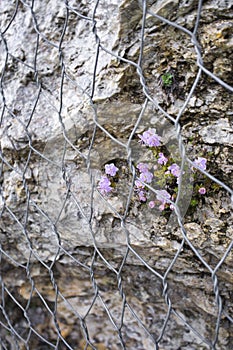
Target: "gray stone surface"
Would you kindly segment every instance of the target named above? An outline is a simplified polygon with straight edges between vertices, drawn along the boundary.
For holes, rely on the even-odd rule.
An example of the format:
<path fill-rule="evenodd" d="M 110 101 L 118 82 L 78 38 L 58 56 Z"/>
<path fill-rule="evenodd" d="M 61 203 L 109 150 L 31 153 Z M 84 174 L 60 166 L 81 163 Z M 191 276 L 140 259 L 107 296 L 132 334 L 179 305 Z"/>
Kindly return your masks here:
<path fill-rule="evenodd" d="M 122 286 L 128 302 L 155 339 L 159 337 L 168 308 L 164 298 L 162 281 L 149 271 L 135 253 L 127 251 L 127 240 L 144 261 L 161 275 L 165 274 L 181 245 L 183 235 L 176 220 L 154 211 L 132 199 L 122 228 L 121 219 L 125 212 L 132 179 L 126 145 L 141 112 L 145 97 L 136 68 L 125 60 L 137 63 L 139 59 L 142 11 L 137 0 L 100 1 L 95 14 L 96 32 L 101 43 L 95 75 L 95 89 L 91 102 L 97 48 L 92 19 L 94 1 L 70 1 L 70 13 L 59 56 L 59 47 L 66 14 L 64 1 L 47 0 L 42 2 L 35 1 L 34 12 L 40 35 L 35 68 L 35 57 L 37 37 L 34 20 L 29 6 L 20 1 L 15 18 L 4 34 L 0 46 L 0 65 L 2 72 L 0 100 L 2 111 L 0 134 L 1 153 L 4 161 L 2 166 L 0 208 L 1 212 L 0 233 L 2 256 L 2 277 L 6 287 L 16 296 L 23 306 L 32 299 L 28 312 L 35 330 L 52 342 L 56 341 L 56 328 L 38 293 L 39 292 L 52 309 L 56 298 L 50 264 L 61 295 L 57 300 L 58 321 L 62 336 L 75 349 L 85 349 L 85 343 L 77 314 L 85 315 L 94 298 L 96 287 L 119 326 L 123 305 L 117 277 L 106 265 L 100 257 L 93 258 L 93 245 L 115 269 L 119 269 L 126 254 L 128 255 L 122 271 Z M 233 187 L 232 162 L 232 95 L 218 83 L 203 74 L 180 120 L 183 140 L 189 157 L 205 156 L 208 160 L 207 170 L 228 186 Z M 182 107 L 197 74 L 196 53 L 188 35 L 148 14 L 145 28 L 142 67 L 149 94 L 174 119 Z M 172 308 L 205 338 L 210 341 L 214 340 L 217 312 L 214 296 L 214 287 L 210 272 L 197 258 L 186 243 L 167 277 Z M 214 269 L 230 246 L 233 236 L 232 210 L 229 194 L 222 187 L 211 188 L 195 209 L 188 209 L 191 196 L 183 193 L 180 203 L 188 238 L 209 266 Z M 227 83 L 232 85 L 232 9 L 229 1 L 212 0 L 203 3 L 198 34 L 205 67 Z M 133 162 L 149 159 L 149 154 L 138 143 L 138 134 L 150 127 L 156 127 L 168 149 L 179 158 L 178 145 L 172 124 L 150 101 L 131 143 Z M 97 349 L 121 349 L 118 337 L 99 297 L 86 319 L 90 337 Z M 162 350 L 181 349 L 209 349 L 176 315 L 172 314 L 160 345 Z M 148 1 L 148 8 L 155 13 L 179 24 L 192 31 L 196 20 L 197 1 L 169 1 Z M 154 349 L 154 343 L 126 306 L 122 331 L 128 349 Z M 96 186 L 106 163 L 114 161 L 119 168 L 122 175 L 115 193 L 104 200 L 96 190 Z M 217 270 L 221 297 L 224 301 L 224 309 L 232 318 L 232 251 Z M 223 313 L 216 349 L 230 349 L 232 342 L 232 324 Z M 5 0 L 0 5 L 0 23 L 2 33 L 9 23 L 16 5 Z M 168 69 L 173 71 L 176 84 L 168 91 L 161 86 L 160 78 Z M 15 329 L 26 329 L 21 311 L 17 308 L 11 315 Z M 30 349 L 44 349 L 36 336 L 32 336 Z M 95 286 L 88 270 L 94 259 Z M 16 305 L 8 295 L 6 308 L 10 310 Z M 3 330 L 1 336 L 11 344 L 9 335 Z M 62 106 L 60 93 L 63 69 L 65 73 L 62 87 Z M 82 262 L 87 268 L 81 267 L 76 261 Z M 28 264 L 29 276 L 24 268 Z M 36 288 L 32 290 L 32 279 Z"/>

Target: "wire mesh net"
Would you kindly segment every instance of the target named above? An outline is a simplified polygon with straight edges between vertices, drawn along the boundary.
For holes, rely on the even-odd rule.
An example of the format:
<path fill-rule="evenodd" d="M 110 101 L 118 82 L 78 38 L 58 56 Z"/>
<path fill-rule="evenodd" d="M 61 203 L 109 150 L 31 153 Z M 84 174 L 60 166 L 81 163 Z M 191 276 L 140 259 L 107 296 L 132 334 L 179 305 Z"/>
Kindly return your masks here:
<path fill-rule="evenodd" d="M 229 30 L 229 19 L 232 14 L 231 4 L 226 1 L 217 3 L 190 1 L 179 2 L 125 1 L 16 1 L 0 3 L 1 26 L 0 58 L 1 66 L 0 91 L 1 115 L 1 203 L 0 247 L 1 269 L 0 349 L 230 349 L 232 342 L 232 193 L 230 176 L 232 167 L 232 129 L 229 122 L 233 88 L 228 80 L 227 55 L 232 55 Z M 147 129 L 157 131 L 166 153 L 179 164 L 181 170 L 175 197 L 166 203 L 173 207 L 164 211 L 148 207 L 148 203 L 139 200 L 134 183 L 140 179 L 137 163 L 146 161 L 154 164 L 151 149 L 142 145 L 139 137 Z M 114 180 L 111 194 L 102 193 L 100 183 L 106 164 L 116 166 L 119 171 Z M 217 106 L 211 106 L 203 116 L 201 97 L 205 99 L 207 89 L 211 95 L 216 91 L 226 109 L 222 120 Z M 196 186 L 192 178 L 193 170 L 204 179 L 211 194 L 192 198 Z M 163 187 L 158 181 L 152 183 L 144 182 L 143 186 L 153 199 Z M 209 51 L 222 50 L 226 66 L 208 61 Z M 195 163 L 194 158 L 201 154 L 214 160 L 206 169 Z M 211 6 L 210 23 L 203 27 L 202 18 Z M 219 27 L 215 28 L 211 21 L 218 16 L 219 6 L 222 10 Z M 171 45 L 180 59 L 178 67 L 175 58 L 168 56 Z M 155 41 L 163 35 L 163 45 Z M 193 119 L 187 113 L 193 107 Z M 207 41 L 206 31 L 212 33 Z M 214 129 L 215 134 L 206 147 Z M 214 124 L 209 119 L 212 112 Z M 207 142 L 201 141 L 200 134 Z"/>

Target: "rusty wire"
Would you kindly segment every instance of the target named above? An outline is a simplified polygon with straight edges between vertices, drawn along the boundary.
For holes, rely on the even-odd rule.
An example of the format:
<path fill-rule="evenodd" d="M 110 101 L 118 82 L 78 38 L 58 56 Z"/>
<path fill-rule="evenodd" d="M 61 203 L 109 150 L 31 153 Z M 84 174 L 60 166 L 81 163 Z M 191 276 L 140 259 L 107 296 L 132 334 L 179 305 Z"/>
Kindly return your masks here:
<path fill-rule="evenodd" d="M 182 234 L 180 246 L 164 274 L 160 273 L 152 266 L 135 250 L 130 241 L 130 233 L 127 228 L 126 221 L 131 200 L 136 172 L 132 158 L 132 140 L 139 124 L 143 119 L 148 102 L 173 124 L 179 147 L 180 156 L 183 164 L 188 161 L 192 166 L 197 167 L 187 156 L 185 147 L 182 141 L 180 120 L 202 76 L 205 75 L 214 80 L 229 92 L 233 92 L 233 88 L 216 76 L 204 66 L 200 45 L 197 37 L 197 33 L 202 11 L 202 0 L 199 1 L 196 11 L 196 22 L 193 32 L 152 12 L 146 0 L 141 1 L 141 23 L 140 50 L 138 62 L 134 62 L 111 51 L 102 44 L 97 27 L 96 12 L 99 5 L 99 0 L 93 2 L 92 16 L 88 17 L 80 12 L 67 0 L 61 3 L 65 10 L 65 16 L 62 29 L 58 43 L 51 41 L 40 30 L 36 14 L 34 10 L 35 1 L 26 1 L 20 0 L 15 2 L 15 6 L 7 26 L 1 29 L 1 53 L 5 58 L 0 80 L 1 108 L 1 129 L 5 120 L 15 120 L 22 126 L 27 142 L 27 159 L 21 170 L 8 160 L 6 155 L 1 149 L 1 174 L 2 178 L 4 169 L 14 172 L 21 178 L 21 183 L 25 192 L 26 202 L 23 207 L 25 211 L 21 217 L 17 216 L 7 201 L 1 188 L 1 207 L 0 218 L 7 214 L 17 227 L 24 239 L 26 247 L 30 252 L 27 262 L 22 264 L 4 248 L 4 243 L 0 244 L 0 258 L 2 262 L 0 279 L 1 283 L 1 292 L 0 343 L 2 349 L 34 349 L 30 339 L 35 338 L 40 342 L 36 349 L 78 349 L 78 345 L 72 345 L 62 332 L 57 312 L 58 300 L 62 301 L 71 310 L 84 339 L 84 349 L 99 349 L 90 333 L 87 320 L 96 303 L 100 303 L 118 338 L 118 348 L 128 349 L 125 337 L 124 324 L 126 311 L 134 318 L 137 324 L 151 341 L 155 349 L 159 349 L 172 315 L 176 317 L 185 329 L 189 329 L 202 343 L 204 348 L 217 349 L 219 331 L 221 326 L 221 319 L 223 315 L 232 323 L 232 318 L 224 308 L 218 280 L 217 273 L 232 249 L 233 240 L 214 269 L 211 267 L 187 236 L 179 206 L 179 192 L 175 205 L 175 214 Z M 146 79 L 143 72 L 144 34 L 148 14 L 188 35 L 196 53 L 196 64 L 198 68 L 194 82 L 176 118 L 172 117 L 161 107 L 156 98 L 148 89 Z M 127 248 L 124 254 L 123 259 L 118 269 L 104 256 L 96 241 L 95 232 L 92 222 L 94 206 L 94 194 L 97 190 L 91 159 L 91 154 L 97 131 L 101 130 L 107 137 L 126 151 L 128 165 L 132 178 L 131 187 L 124 213 L 119 213 L 109 204 L 107 199 L 102 196 L 102 200 L 111 210 L 119 220 L 127 243 Z M 86 97 L 92 109 L 94 125 L 92 131 L 88 152 L 83 154 L 69 137 L 63 119 L 64 79 L 68 79 L 72 84 L 76 85 L 69 73 L 64 58 L 65 48 L 63 44 L 67 29 L 67 25 L 71 14 L 81 20 L 91 24 L 96 46 L 95 63 L 93 67 L 92 80 L 89 89 L 83 89 L 83 93 Z M 126 143 L 122 142 L 113 135 L 99 122 L 98 113 L 93 98 L 95 93 L 97 69 L 100 51 L 104 52 L 120 61 L 135 68 L 138 76 L 145 99 L 138 119 Z M 215 306 L 217 313 L 214 337 L 207 339 L 196 329 L 174 308 L 169 295 L 168 276 L 185 246 L 189 246 L 199 262 L 208 272 L 212 280 L 212 287 L 215 298 Z M 34 143 L 29 128 L 39 101 L 45 93 L 43 85 L 38 73 L 37 63 L 38 51 L 40 47 L 40 40 L 44 41 L 48 47 L 54 47 L 59 54 L 60 73 L 60 87 L 58 93 L 59 107 L 53 106 L 59 119 L 64 140 L 64 146 L 63 157 L 60 163 L 40 151 Z M 129 254 L 133 255 L 148 272 L 161 283 L 162 288 L 161 293 L 165 303 L 165 315 L 160 330 L 153 334 L 128 300 L 122 280 L 122 273 Z M 66 187 L 63 201 L 59 215 L 54 219 L 34 200 L 26 175 L 31 160 L 35 155 L 57 169 Z M 33 71 L 34 75 L 31 79 L 36 87 L 36 93 L 31 112 L 26 122 L 18 116 L 8 103 L 5 97 L 5 78 L 9 63 L 12 58 L 17 61 L 20 65 Z M 65 206 L 72 198 L 77 210 L 86 223 L 92 239 L 92 255 L 87 263 L 65 248 L 57 226 L 62 212 Z M 59 282 L 54 273 L 54 267 L 61 256 L 66 257 L 76 269 L 82 269 L 89 275 L 93 292 L 93 299 L 85 313 L 81 314 L 59 288 Z M 31 66 L 12 54 L 8 47 L 8 31 L 10 27 L 17 19 L 17 13 L 23 9 L 30 10 L 33 28 L 36 38 L 36 43 Z M 64 160 L 67 147 L 71 147 L 73 153 L 78 155 L 85 163 L 86 172 L 89 176 L 92 189 L 90 199 L 90 210 L 87 214 L 71 189 L 72 178 Z M 35 212 L 45 221 L 56 242 L 56 253 L 51 261 L 41 258 L 39 247 L 36 247 L 30 238 L 31 234 L 28 230 L 30 217 Z M 121 299 L 120 320 L 116 321 L 112 312 L 103 296 L 95 274 L 95 264 L 98 259 L 103 263 L 106 269 L 114 275 L 117 285 L 117 291 Z M 15 268 L 16 274 L 20 271 L 29 285 L 28 301 L 23 304 L 5 281 L 6 274 L 3 267 L 5 261 Z M 33 324 L 32 301 L 34 295 L 43 303 L 44 310 L 51 318 L 56 339 L 52 340 L 37 329 Z M 46 297 L 38 288 L 32 273 L 33 261 L 37 261 L 45 271 L 54 292 L 53 303 L 49 302 Z M 7 303 L 13 308 L 19 309 L 22 315 L 23 325 L 20 329 L 10 315 L 10 310 Z M 220 180 L 208 172 L 198 169 L 204 174 L 227 191 L 233 200 L 233 190 Z M 156 192 L 153 187 L 147 186 L 152 192 Z"/>

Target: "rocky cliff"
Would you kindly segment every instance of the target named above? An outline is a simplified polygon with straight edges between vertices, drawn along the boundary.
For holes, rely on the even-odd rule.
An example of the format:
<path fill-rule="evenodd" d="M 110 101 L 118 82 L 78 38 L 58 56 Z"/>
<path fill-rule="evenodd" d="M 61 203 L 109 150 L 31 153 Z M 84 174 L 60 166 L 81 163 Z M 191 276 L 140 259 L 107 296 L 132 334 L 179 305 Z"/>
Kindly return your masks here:
<path fill-rule="evenodd" d="M 232 101 L 233 17 L 232 6 L 229 1 L 206 0 L 201 7 L 196 0 L 168 0 L 140 2 L 134 0 L 112 1 L 20 1 L 10 2 L 3 0 L 0 5 L 1 40 L 0 44 L 1 162 L 0 230 L 1 272 L 1 323 L 0 338 L 3 349 L 162 349 L 230 349 L 233 340 L 232 273 L 233 260 L 232 173 L 233 155 Z M 203 196 L 194 193 L 196 184 L 185 176 L 175 210 L 159 211 L 138 200 L 133 187 L 138 162 L 153 162 L 149 149 L 139 143 L 139 135 L 149 128 L 156 129 L 168 154 L 184 165 L 185 174 L 192 170 L 191 161 L 198 157 L 207 158 L 207 171 L 201 175 L 208 192 Z M 97 186 L 106 164 L 114 163 L 120 171 L 111 195 L 102 196 Z"/>

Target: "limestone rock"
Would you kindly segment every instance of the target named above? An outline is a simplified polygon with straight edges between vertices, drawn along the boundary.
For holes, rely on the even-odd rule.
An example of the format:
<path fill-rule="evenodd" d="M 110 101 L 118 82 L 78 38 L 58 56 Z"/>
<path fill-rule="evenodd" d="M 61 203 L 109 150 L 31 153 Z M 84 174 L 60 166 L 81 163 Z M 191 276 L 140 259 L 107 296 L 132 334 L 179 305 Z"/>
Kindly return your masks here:
<path fill-rule="evenodd" d="M 226 144 L 229 145 L 233 145 L 233 134 L 232 130 L 233 130 L 227 118 L 220 118 L 220 119 L 214 122 L 208 126 L 200 130 L 200 134 L 203 138 L 204 142 L 208 144 L 209 142 L 210 144 L 217 143 L 222 145 Z"/>
<path fill-rule="evenodd" d="M 174 213 L 162 213 L 136 201 L 131 191 L 133 178 L 132 165 L 144 161 L 153 162 L 149 150 L 140 146 L 138 135 L 150 127 L 156 128 L 167 151 L 179 162 L 182 157 L 173 122 L 183 108 L 198 72 L 196 51 L 188 34 L 161 21 L 155 15 L 163 16 L 193 32 L 195 25 L 198 4 L 197 0 L 178 0 L 147 1 L 148 13 L 141 47 L 142 3 L 134 0 L 92 2 L 84 0 L 67 2 L 50 0 L 34 3 L 33 11 L 28 2 L 20 1 L 16 10 L 14 3 L 5 0 L 0 3 L 1 40 L 0 45 L 0 65 L 1 69 L 0 94 L 1 117 L 0 122 L 1 169 L 0 224 L 2 293 L 0 299 L 5 314 L 1 314 L 0 338 L 5 349 L 45 349 L 47 339 L 54 347 L 59 337 L 61 349 L 66 348 L 65 341 L 73 349 L 91 348 L 86 343 L 88 330 L 91 343 L 98 349 L 122 349 L 121 334 L 128 349 L 152 349 L 164 328 L 170 301 L 172 309 L 159 345 L 163 350 L 178 349 L 207 349 L 215 336 L 219 294 L 223 300 L 223 310 L 216 349 L 229 349 L 232 343 L 232 255 L 230 250 L 233 234 L 232 210 L 230 197 L 223 187 L 209 183 L 206 197 L 199 197 L 195 208 L 189 206 L 195 188 L 190 180 L 184 183 L 179 204 L 185 231 L 181 230 Z M 180 119 L 181 132 L 188 156 L 193 159 L 198 156 L 207 157 L 207 171 L 232 188 L 232 95 L 218 83 L 203 73 Z M 198 37 L 204 66 L 228 84 L 232 84 L 232 9 L 229 1 L 213 0 L 203 3 L 198 29 Z M 96 189 L 106 163 L 115 163 L 121 173 L 111 194 L 103 198 Z M 162 76 L 167 73 L 172 74 L 172 84 L 164 86 Z M 10 326 L 22 337 L 16 343 Z M 144 111 L 145 91 L 150 98 Z M 135 67 L 141 57 L 141 72 Z M 188 178 L 190 169 L 186 166 L 185 173 Z"/>

